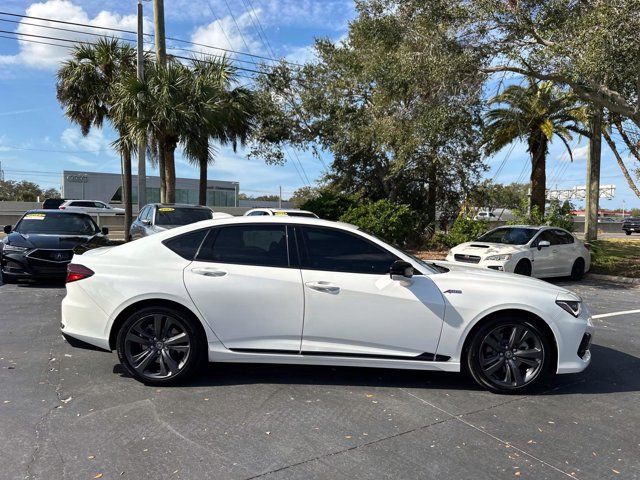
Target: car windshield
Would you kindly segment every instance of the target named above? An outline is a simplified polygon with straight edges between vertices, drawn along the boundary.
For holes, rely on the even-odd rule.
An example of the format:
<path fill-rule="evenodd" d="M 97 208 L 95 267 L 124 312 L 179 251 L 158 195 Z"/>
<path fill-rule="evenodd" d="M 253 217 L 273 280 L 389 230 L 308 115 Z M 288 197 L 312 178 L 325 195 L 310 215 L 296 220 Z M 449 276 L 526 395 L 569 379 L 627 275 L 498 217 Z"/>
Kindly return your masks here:
<path fill-rule="evenodd" d="M 525 245 L 534 237 L 538 230 L 534 228 L 518 227 L 506 227 L 504 228 L 498 228 L 490 231 L 479 237 L 477 241 L 492 243 L 497 243 L 513 245 Z"/>
<path fill-rule="evenodd" d="M 16 226 L 15 231 L 24 234 L 47 234 L 70 235 L 93 235 L 99 232 L 99 228 L 89 215 L 81 214 L 76 214 L 63 212 L 39 213 L 26 213 Z"/>
<path fill-rule="evenodd" d="M 158 207 L 156 214 L 156 219 L 155 224 L 162 226 L 176 226 L 185 225 L 213 218 L 213 213 L 211 210 L 203 208 L 198 209 L 194 208 L 162 207 Z"/>

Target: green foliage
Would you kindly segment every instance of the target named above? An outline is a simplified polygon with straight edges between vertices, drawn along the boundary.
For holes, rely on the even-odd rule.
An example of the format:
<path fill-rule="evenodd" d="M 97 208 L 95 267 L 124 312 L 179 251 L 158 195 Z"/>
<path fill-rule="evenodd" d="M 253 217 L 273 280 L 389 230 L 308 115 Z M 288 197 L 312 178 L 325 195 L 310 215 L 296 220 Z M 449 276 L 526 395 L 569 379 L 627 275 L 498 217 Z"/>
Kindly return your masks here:
<path fill-rule="evenodd" d="M 334 192 L 330 190 L 322 190 L 315 196 L 305 201 L 300 206 L 301 209 L 311 211 L 323 219 L 337 221 L 349 210 L 356 205 L 355 198 L 344 194 Z"/>
<path fill-rule="evenodd" d="M 508 223 L 512 225 L 545 225 L 559 227 L 572 232 L 574 227 L 573 218 L 571 214 L 572 206 L 568 201 L 562 204 L 557 200 L 552 200 L 543 215 L 537 207 L 533 207 L 529 212 L 527 201 L 525 199 L 518 208 L 514 210 L 514 217 Z"/>
<path fill-rule="evenodd" d="M 490 229 L 490 224 L 486 221 L 476 221 L 471 218 L 463 216 L 459 216 L 454 222 L 450 231 L 446 238 L 443 239 L 444 244 L 450 247 L 466 242 L 473 241 Z"/>
<path fill-rule="evenodd" d="M 45 190 L 35 183 L 27 181 L 20 181 L 20 182 L 9 180 L 4 181 L 0 181 L 0 201 L 18 201 L 35 202 L 39 197 L 41 201 L 47 198 L 59 198 L 60 194 L 57 190 L 52 188 Z"/>
<path fill-rule="evenodd" d="M 341 221 L 353 224 L 393 244 L 403 245 L 410 244 L 416 241 L 421 234 L 419 216 L 407 204 L 395 204 L 388 200 L 364 201 L 352 207 L 340 217 Z"/>
<path fill-rule="evenodd" d="M 308 201 L 316 197 L 319 193 L 319 189 L 311 186 L 305 186 L 295 190 L 289 201 L 293 202 L 295 207 L 299 209 L 303 205 Z"/>
<path fill-rule="evenodd" d="M 474 207 L 489 208 L 507 208 L 511 209 L 518 208 L 527 197 L 529 185 L 521 183 L 512 183 L 507 185 L 494 183 L 490 180 L 486 180 L 475 188 L 469 195 L 468 199 Z"/>

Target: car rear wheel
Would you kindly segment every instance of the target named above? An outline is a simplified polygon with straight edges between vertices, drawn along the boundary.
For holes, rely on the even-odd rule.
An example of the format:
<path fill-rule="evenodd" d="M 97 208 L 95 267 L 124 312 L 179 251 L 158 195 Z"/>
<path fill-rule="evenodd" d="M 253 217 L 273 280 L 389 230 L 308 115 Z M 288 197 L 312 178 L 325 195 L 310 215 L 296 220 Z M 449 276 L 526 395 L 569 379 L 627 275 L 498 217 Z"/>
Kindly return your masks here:
<path fill-rule="evenodd" d="M 625 231 L 626 235 L 631 235 L 632 232 L 630 231 Z"/>
<path fill-rule="evenodd" d="M 130 375 L 147 384 L 156 385 L 167 385 L 177 383 L 195 372 L 201 363 L 206 350 L 206 343 L 195 326 L 194 321 L 182 312 L 166 307 L 148 307 L 140 310 L 129 317 L 120 329 L 117 339 L 117 352 L 120 361 Z"/>
<path fill-rule="evenodd" d="M 549 373 L 552 354 L 551 340 L 531 321 L 525 319 L 509 318 L 499 318 L 486 323 L 476 332 L 466 353 L 466 365 L 474 380 L 480 385 L 494 392 L 514 394 L 523 392 L 531 389 L 543 382 Z"/>
<path fill-rule="evenodd" d="M 532 266 L 530 261 L 526 259 L 521 259 L 516 265 L 515 270 L 514 268 L 514 273 L 526 276 L 531 276 L 532 272 Z"/>
<path fill-rule="evenodd" d="M 581 258 L 577 258 L 579 259 L 576 259 L 572 267 L 570 278 L 573 280 L 580 280 L 584 276 L 585 264 L 584 260 Z"/>

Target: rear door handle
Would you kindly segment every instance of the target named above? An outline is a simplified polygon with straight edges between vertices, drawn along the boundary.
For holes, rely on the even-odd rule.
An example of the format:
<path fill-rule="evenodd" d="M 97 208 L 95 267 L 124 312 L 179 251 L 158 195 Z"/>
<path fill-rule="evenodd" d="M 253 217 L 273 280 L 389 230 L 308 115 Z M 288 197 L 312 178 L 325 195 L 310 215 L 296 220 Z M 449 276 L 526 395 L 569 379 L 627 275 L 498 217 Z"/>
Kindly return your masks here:
<path fill-rule="evenodd" d="M 191 271 L 196 274 L 205 276 L 214 277 L 221 277 L 227 275 L 227 272 L 222 270 L 211 268 L 195 268 L 191 270 Z"/>
<path fill-rule="evenodd" d="M 306 282 L 305 285 L 309 288 L 317 291 L 329 293 L 336 294 L 340 292 L 340 287 L 334 285 L 329 282 L 321 281 L 316 281 L 312 282 Z"/>

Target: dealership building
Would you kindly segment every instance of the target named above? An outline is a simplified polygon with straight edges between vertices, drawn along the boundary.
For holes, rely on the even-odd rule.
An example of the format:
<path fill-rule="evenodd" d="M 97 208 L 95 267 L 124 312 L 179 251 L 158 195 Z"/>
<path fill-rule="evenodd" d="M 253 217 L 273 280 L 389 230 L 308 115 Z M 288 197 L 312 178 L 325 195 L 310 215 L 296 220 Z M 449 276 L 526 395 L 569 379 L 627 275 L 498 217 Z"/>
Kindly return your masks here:
<path fill-rule="evenodd" d="M 96 172 L 72 171 L 64 170 L 62 181 L 62 197 L 69 199 L 82 199 L 97 200 L 109 203 L 122 203 L 122 178 L 120 174 Z M 213 207 L 238 207 L 239 183 L 229 181 L 207 180 L 207 205 Z M 199 179 L 176 178 L 176 190 L 175 195 L 176 203 L 198 204 L 199 194 Z M 160 203 L 160 178 L 156 176 L 146 176 L 146 186 L 147 203 Z M 136 205 L 138 196 L 137 175 L 133 175 L 132 186 L 132 203 Z"/>

